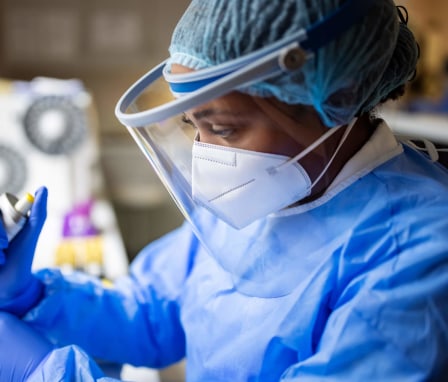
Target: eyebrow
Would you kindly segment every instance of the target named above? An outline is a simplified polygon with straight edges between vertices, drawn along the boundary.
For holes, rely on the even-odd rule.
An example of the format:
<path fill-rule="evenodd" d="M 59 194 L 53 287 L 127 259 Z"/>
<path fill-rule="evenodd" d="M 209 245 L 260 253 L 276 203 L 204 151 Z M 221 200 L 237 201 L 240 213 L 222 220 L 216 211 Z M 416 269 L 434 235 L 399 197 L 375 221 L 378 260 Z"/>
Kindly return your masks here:
<path fill-rule="evenodd" d="M 205 118 L 214 115 L 229 115 L 235 117 L 239 115 L 241 113 L 236 113 L 232 111 L 228 110 L 222 110 L 211 108 L 209 108 L 192 113 L 192 115 L 196 120 L 200 120 L 201 118 Z"/>

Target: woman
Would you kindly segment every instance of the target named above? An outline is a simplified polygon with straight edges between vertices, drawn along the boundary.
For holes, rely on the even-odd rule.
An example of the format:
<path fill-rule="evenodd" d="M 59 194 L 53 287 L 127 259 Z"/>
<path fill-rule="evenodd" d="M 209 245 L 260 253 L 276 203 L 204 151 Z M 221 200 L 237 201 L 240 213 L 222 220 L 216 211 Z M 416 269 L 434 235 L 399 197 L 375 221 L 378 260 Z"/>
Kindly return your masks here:
<path fill-rule="evenodd" d="M 97 380 L 102 375 L 88 356 L 160 368 L 186 357 L 188 381 L 425 380 L 442 378 L 448 355 L 448 310 L 447 249 L 448 177 L 445 170 L 396 140 L 385 122 L 375 116 L 376 106 L 401 94 L 405 84 L 414 74 L 419 50 L 402 14 L 390 0 L 357 1 L 255 0 L 193 0 L 174 31 L 169 60 L 135 85 L 121 100 L 116 111 L 169 189 L 188 221 L 181 227 L 146 247 L 132 264 L 130 276 L 119 280 L 112 289 L 80 274 L 67 278 L 50 269 L 35 275 L 14 263 L 32 258 L 33 246 L 44 220 L 45 190 L 39 193 L 28 225 L 5 251 L 6 259 L 0 278 L 3 293 L 2 308 L 0 334 L 18 350 L 0 361 L 6 375 L 41 380 Z M 163 74 L 176 98 L 167 104 L 134 114 L 128 112 L 143 98 L 143 90 Z M 27 350 L 27 365 L 16 355 Z M 22 322 L 10 314 L 22 315 Z"/>

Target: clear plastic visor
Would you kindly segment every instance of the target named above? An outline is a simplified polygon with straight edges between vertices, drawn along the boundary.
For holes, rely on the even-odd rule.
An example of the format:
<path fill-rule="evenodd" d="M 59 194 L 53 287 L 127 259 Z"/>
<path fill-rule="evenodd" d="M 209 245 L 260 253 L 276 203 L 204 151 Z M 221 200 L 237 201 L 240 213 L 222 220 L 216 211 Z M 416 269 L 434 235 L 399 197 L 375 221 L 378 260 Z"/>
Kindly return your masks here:
<path fill-rule="evenodd" d="M 321 259 L 338 248 L 340 244 L 327 235 L 328 227 L 321 227 L 321 217 L 305 213 L 283 215 L 274 213 L 259 218 L 252 223 L 240 229 L 235 228 L 193 198 L 193 153 L 196 131 L 193 125 L 183 122 L 183 113 L 221 96 L 284 72 L 300 70 L 305 61 L 318 49 L 339 35 L 364 16 L 375 0 L 363 1 L 352 0 L 344 2 L 343 6 L 308 29 L 299 31 L 285 39 L 224 65 L 198 72 L 198 77 L 190 81 L 179 80 L 181 84 L 200 84 L 199 88 L 193 89 L 191 93 L 176 99 L 173 95 L 170 87 L 163 77 L 164 62 L 135 83 L 123 96 L 117 104 L 116 113 L 119 120 L 125 125 L 185 216 L 189 220 L 196 235 L 212 258 L 207 261 L 210 271 L 219 266 L 227 272 L 215 271 L 213 277 L 225 278 L 224 283 L 244 294 L 260 297 L 278 297 L 291 293 L 295 287 L 313 276 L 310 271 L 317 268 Z M 249 207 L 257 207 L 255 202 L 244 204 L 240 211 L 247 211 Z M 308 227 L 303 241 L 297 239 L 303 227 Z M 288 188 L 284 187 L 272 196 L 282 194 Z M 169 80 L 177 86 L 176 79 L 183 76 L 177 76 Z M 295 177 L 287 185 L 297 184 Z M 328 242 L 327 246 L 322 247 L 321 242 Z M 202 87 L 202 79 L 207 79 Z"/>
<path fill-rule="evenodd" d="M 289 293 L 296 280 L 289 280 L 284 273 L 295 268 L 291 262 L 294 257 L 285 255 L 281 261 L 278 257 L 278 252 L 287 251 L 287 238 L 291 233 L 286 231 L 284 244 L 279 240 L 282 229 L 276 233 L 276 225 L 288 227 L 290 218 L 271 216 L 263 217 L 241 229 L 236 229 L 193 198 L 193 147 L 197 133 L 196 128 L 186 121 L 182 112 L 174 114 L 170 112 L 167 117 L 154 122 L 134 127 L 126 126 L 130 133 L 162 181 L 186 219 L 190 222 L 195 233 L 203 245 L 219 266 L 226 270 L 233 285 L 242 293 L 255 296 L 276 297 Z M 176 100 L 162 74 L 162 66 L 156 70 L 157 74 L 134 95 L 131 103 L 120 111 L 134 115 L 171 103 Z"/>
<path fill-rule="evenodd" d="M 155 122 L 127 128 L 171 195 L 204 247 L 220 267 L 227 271 L 233 286 L 241 293 L 259 297 L 278 297 L 290 293 L 305 275 L 297 271 L 302 260 L 320 248 L 314 248 L 315 242 L 311 241 L 306 244 L 292 241 L 297 235 L 297 228 L 307 226 L 307 214 L 283 214 L 278 212 L 304 197 L 311 187 L 309 177 L 297 163 L 297 158 L 317 145 L 317 141 L 293 158 L 281 155 L 253 152 L 213 145 L 197 141 L 197 129 L 185 119 L 184 112 L 174 112 L 181 100 L 174 97 L 168 84 L 162 75 L 163 65 L 149 75 L 148 83 L 142 81 L 138 92 L 130 97 L 134 100 L 121 110 L 143 120 Z M 217 174 L 213 166 L 216 162 L 220 163 L 233 155 L 247 161 L 237 174 L 225 172 Z M 229 192 L 215 194 L 205 200 L 198 197 L 198 178 L 202 180 L 202 185 L 206 191 L 216 190 L 215 184 L 224 185 Z M 230 199 L 229 208 L 217 208 L 209 203 L 228 198 L 232 193 L 237 196 Z M 198 163 L 205 159 L 200 156 L 205 155 L 211 166 L 205 165 L 205 177 L 198 177 Z M 196 94 L 192 94 L 191 100 L 192 108 L 203 105 L 197 100 Z M 162 110 L 166 118 L 155 118 L 152 110 Z M 247 186 L 251 188 L 239 194 L 240 189 Z M 320 140 L 337 129 L 330 129 Z M 164 111 L 164 105 L 171 105 L 168 112 Z M 252 156 L 256 158 L 255 165 L 251 166 Z M 230 86 L 228 92 L 235 90 Z M 272 168 L 281 170 L 271 172 Z"/>

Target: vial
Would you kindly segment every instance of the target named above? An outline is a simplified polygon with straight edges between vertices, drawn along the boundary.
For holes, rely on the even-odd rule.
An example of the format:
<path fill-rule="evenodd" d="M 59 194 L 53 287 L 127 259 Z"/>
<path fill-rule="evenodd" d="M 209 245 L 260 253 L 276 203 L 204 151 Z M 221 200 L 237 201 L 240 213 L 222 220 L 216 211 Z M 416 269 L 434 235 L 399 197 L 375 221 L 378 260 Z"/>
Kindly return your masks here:
<path fill-rule="evenodd" d="M 15 196 L 9 193 L 3 193 L 0 197 L 0 210 L 4 228 L 7 234 L 8 241 L 11 241 L 24 225 L 27 219 L 29 212 L 34 201 L 34 196 L 28 193 L 19 199 Z"/>

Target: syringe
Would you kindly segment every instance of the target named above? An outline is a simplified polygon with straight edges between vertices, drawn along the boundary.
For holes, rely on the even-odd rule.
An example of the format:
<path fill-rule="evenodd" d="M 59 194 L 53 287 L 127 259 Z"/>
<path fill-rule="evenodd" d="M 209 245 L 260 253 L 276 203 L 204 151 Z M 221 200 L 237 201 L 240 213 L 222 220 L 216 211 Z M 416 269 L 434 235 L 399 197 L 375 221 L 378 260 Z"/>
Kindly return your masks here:
<path fill-rule="evenodd" d="M 34 201 L 34 196 L 29 193 L 27 193 L 19 199 L 15 196 L 9 193 L 5 193 L 0 196 L 0 210 L 3 223 L 7 235 L 8 241 L 11 241 L 24 225 L 28 216 L 28 214 Z"/>

